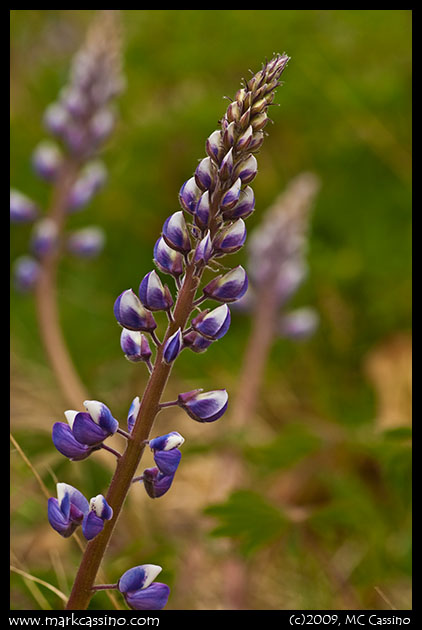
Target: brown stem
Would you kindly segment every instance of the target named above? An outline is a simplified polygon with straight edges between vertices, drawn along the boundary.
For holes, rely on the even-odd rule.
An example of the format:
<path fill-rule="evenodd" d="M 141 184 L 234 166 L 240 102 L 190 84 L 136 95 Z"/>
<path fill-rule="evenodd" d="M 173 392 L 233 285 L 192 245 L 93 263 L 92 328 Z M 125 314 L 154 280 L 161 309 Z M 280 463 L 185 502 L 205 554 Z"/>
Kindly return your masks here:
<path fill-rule="evenodd" d="M 161 361 L 164 343 L 158 348 L 155 365 L 143 395 L 138 415 L 124 454 L 119 459 L 106 496 L 107 501 L 113 510 L 113 518 L 106 522 L 103 530 L 98 536 L 88 543 L 79 568 L 67 605 L 68 610 L 86 609 L 93 593 L 92 588 L 101 562 L 105 552 L 140 461 L 155 418 L 160 410 L 160 400 L 168 379 L 172 366 Z M 184 328 L 192 310 L 192 306 L 199 281 L 198 277 L 194 276 L 194 266 L 190 265 L 187 269 L 183 284 L 178 296 L 174 312 L 174 321 L 169 323 L 164 340 L 165 341 L 179 328 Z"/>
<path fill-rule="evenodd" d="M 35 292 L 36 310 L 41 338 L 54 373 L 68 404 L 74 408 L 78 408 L 83 400 L 87 399 L 87 393 L 76 371 L 71 358 L 62 332 L 57 302 L 56 288 L 57 282 L 57 269 L 60 256 L 58 248 L 42 256 L 40 275 Z M 69 158 L 64 164 L 54 188 L 50 208 L 46 215 L 56 223 L 59 240 L 63 231 L 66 215 L 66 204 L 69 192 L 77 177 L 79 164 Z"/>
<path fill-rule="evenodd" d="M 242 371 L 239 378 L 237 394 L 232 407 L 232 418 L 233 424 L 239 426 L 245 424 L 254 412 L 259 394 L 260 387 L 274 336 L 278 306 L 274 290 L 268 285 L 257 294 L 256 305 L 252 321 L 252 328 L 242 365 Z"/>

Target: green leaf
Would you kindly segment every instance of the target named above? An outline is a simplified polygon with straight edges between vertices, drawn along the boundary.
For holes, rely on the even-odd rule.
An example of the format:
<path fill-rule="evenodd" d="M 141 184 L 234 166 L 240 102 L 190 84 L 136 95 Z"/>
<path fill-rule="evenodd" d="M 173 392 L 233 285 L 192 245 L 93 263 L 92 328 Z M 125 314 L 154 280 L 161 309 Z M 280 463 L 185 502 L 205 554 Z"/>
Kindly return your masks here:
<path fill-rule="evenodd" d="M 220 524 L 209 533 L 214 537 L 230 537 L 239 542 L 240 551 L 246 555 L 251 554 L 263 546 L 270 543 L 283 534 L 286 528 L 287 521 L 279 509 L 272 505 L 258 493 L 247 490 L 240 490 L 231 494 L 226 502 L 209 506 L 205 510 L 205 514 L 217 518 Z"/>

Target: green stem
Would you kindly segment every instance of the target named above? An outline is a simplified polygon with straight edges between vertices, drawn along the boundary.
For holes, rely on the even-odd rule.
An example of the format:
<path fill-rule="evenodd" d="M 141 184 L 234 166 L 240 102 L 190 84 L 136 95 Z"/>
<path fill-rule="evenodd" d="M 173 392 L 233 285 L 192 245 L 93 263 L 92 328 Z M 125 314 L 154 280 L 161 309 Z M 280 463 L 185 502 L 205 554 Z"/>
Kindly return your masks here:
<path fill-rule="evenodd" d="M 87 544 L 66 608 L 70 610 L 84 610 L 88 605 L 93 593 L 92 588 L 103 557 L 143 454 L 145 447 L 145 442 L 148 438 L 156 416 L 160 410 L 160 400 L 168 379 L 172 367 L 161 360 L 164 343 L 158 348 L 154 367 L 143 396 L 137 418 L 125 451 L 119 459 L 105 499 L 113 510 L 113 517 L 106 522 L 103 531 Z M 164 340 L 165 341 L 179 328 L 184 328 L 192 310 L 199 279 L 193 275 L 194 268 L 191 264 L 187 269 L 183 284 L 178 296 L 174 312 L 174 321 L 169 323 Z"/>

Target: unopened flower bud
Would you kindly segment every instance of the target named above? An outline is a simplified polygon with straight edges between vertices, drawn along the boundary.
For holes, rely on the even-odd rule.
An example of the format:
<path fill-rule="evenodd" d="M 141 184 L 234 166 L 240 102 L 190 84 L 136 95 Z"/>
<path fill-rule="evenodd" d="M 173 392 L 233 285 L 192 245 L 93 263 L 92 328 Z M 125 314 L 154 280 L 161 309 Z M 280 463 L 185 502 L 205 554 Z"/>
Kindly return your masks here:
<path fill-rule="evenodd" d="M 257 161 L 254 155 L 250 154 L 246 159 L 236 166 L 235 172 L 236 176 L 242 180 L 242 184 L 247 184 L 251 182 L 257 174 Z"/>
<path fill-rule="evenodd" d="M 35 259 L 29 256 L 21 256 L 14 262 L 13 269 L 13 275 L 14 285 L 17 290 L 23 293 L 25 293 L 33 290 L 38 280 L 40 273 L 40 265 Z"/>
<path fill-rule="evenodd" d="M 90 226 L 73 232 L 68 236 L 67 245 L 69 252 L 78 257 L 85 258 L 93 258 L 99 254 L 104 247 L 105 239 L 105 234 L 102 228 L 94 226 Z"/>
<path fill-rule="evenodd" d="M 199 263 L 197 262 L 202 262 L 205 264 L 207 264 L 213 253 L 213 246 L 209 230 L 208 230 L 206 234 L 202 240 L 198 244 L 194 254 L 194 262 Z"/>
<path fill-rule="evenodd" d="M 240 265 L 223 275 L 219 275 L 204 287 L 203 292 L 207 297 L 223 302 L 231 302 L 237 300 L 246 292 L 248 285 L 248 279 L 245 270 Z"/>
<path fill-rule="evenodd" d="M 175 360 L 183 348 L 183 339 L 180 327 L 173 335 L 171 335 L 165 343 L 163 351 L 163 358 L 165 362 L 169 364 Z"/>
<path fill-rule="evenodd" d="M 234 164 L 233 155 L 233 148 L 231 148 L 226 154 L 223 159 L 219 171 L 219 175 L 222 180 L 226 180 L 230 178 L 232 174 Z"/>
<path fill-rule="evenodd" d="M 31 238 L 31 248 L 34 254 L 39 257 L 42 257 L 50 252 L 55 248 L 57 244 L 58 230 L 57 225 L 54 220 L 48 217 L 45 217 L 37 222 L 34 226 Z"/>
<path fill-rule="evenodd" d="M 206 142 L 206 151 L 209 157 L 210 157 L 219 165 L 223 150 L 221 136 L 221 130 L 216 130 L 209 136 Z"/>
<path fill-rule="evenodd" d="M 195 177 L 192 177 L 184 183 L 181 188 L 179 194 L 179 200 L 183 209 L 189 213 L 193 215 L 198 201 L 202 193 L 202 191 L 196 183 Z"/>
<path fill-rule="evenodd" d="M 128 289 L 121 294 L 116 300 L 114 306 L 114 314 L 119 324 L 125 328 L 136 331 L 152 332 L 157 326 L 157 325 L 153 316 L 143 305 L 132 289 Z"/>
<path fill-rule="evenodd" d="M 36 219 L 38 215 L 38 209 L 35 203 L 25 195 L 17 190 L 13 189 L 10 189 L 10 219 L 12 223 L 25 223 L 30 222 Z"/>
<path fill-rule="evenodd" d="M 167 218 L 163 226 L 162 235 L 168 246 L 186 255 L 191 249 L 191 244 L 189 234 L 183 213 L 183 211 L 178 211 Z"/>
<path fill-rule="evenodd" d="M 312 336 L 317 328 L 319 320 L 318 314 L 316 312 L 313 308 L 303 307 L 290 312 L 286 314 L 281 318 L 279 330 L 282 336 L 295 340 L 304 340 Z"/>
<path fill-rule="evenodd" d="M 154 249 L 154 261 L 160 271 L 171 275 L 177 278 L 182 274 L 184 270 L 182 254 L 174 249 L 168 246 L 163 237 L 160 237 L 156 242 Z"/>
<path fill-rule="evenodd" d="M 44 115 L 44 124 L 48 131 L 49 131 L 55 135 L 59 136 L 63 135 L 69 123 L 70 118 L 68 113 L 63 105 L 56 103 L 52 103 L 46 108 Z"/>
<path fill-rule="evenodd" d="M 222 254 L 230 254 L 236 252 L 243 246 L 246 239 L 246 227 L 244 221 L 240 218 L 228 227 L 223 229 L 220 233 L 217 234 L 214 240 L 213 245 L 216 252 Z"/>
<path fill-rule="evenodd" d="M 152 353 L 147 338 L 140 332 L 131 330 L 123 329 L 120 338 L 120 345 L 127 359 L 132 362 L 149 362 Z"/>
<path fill-rule="evenodd" d="M 139 287 L 139 296 L 141 301 L 145 308 L 151 311 L 169 310 L 173 304 L 173 299 L 167 285 L 163 286 L 161 280 L 155 271 L 150 271 L 142 280 Z"/>
<path fill-rule="evenodd" d="M 197 353 L 202 353 L 206 351 L 213 341 L 206 338 L 200 334 L 194 331 L 185 334 L 183 338 L 184 342 L 184 345 L 194 352 Z"/>
<path fill-rule="evenodd" d="M 238 218 L 247 218 L 254 211 L 255 201 L 254 193 L 252 187 L 247 186 L 242 190 L 240 192 L 238 201 L 232 209 L 223 211 L 223 219 L 226 220 Z"/>
<path fill-rule="evenodd" d="M 140 406 L 140 400 L 139 396 L 136 396 L 133 400 L 129 409 L 127 420 L 127 422 L 129 433 L 131 433 L 135 424 L 139 412 Z"/>
<path fill-rule="evenodd" d="M 214 341 L 223 337 L 229 329 L 231 318 L 230 311 L 226 303 L 210 311 L 207 309 L 203 311 L 192 320 L 191 324 L 195 331 L 198 332 L 206 338 Z"/>
<path fill-rule="evenodd" d="M 228 403 L 228 395 L 226 389 L 203 392 L 201 390 L 195 390 L 178 395 L 178 404 L 187 412 L 190 417 L 199 422 L 212 422 L 220 418 L 226 411 Z"/>
<path fill-rule="evenodd" d="M 55 143 L 48 141 L 43 141 L 35 148 L 32 158 L 32 162 L 34 169 L 39 176 L 48 181 L 54 181 L 60 170 L 63 160 L 62 154 L 59 148 Z"/>
<path fill-rule="evenodd" d="M 206 157 L 201 161 L 196 169 L 195 174 L 195 179 L 197 186 L 203 190 L 207 190 L 213 187 L 215 181 L 216 173 L 216 168 L 210 157 Z"/>
<path fill-rule="evenodd" d="M 195 222 L 202 230 L 208 226 L 210 217 L 210 206 L 209 191 L 205 191 L 200 198 L 195 209 Z"/>
<path fill-rule="evenodd" d="M 220 207 L 221 211 L 225 211 L 233 208 L 236 204 L 238 202 L 241 190 L 242 181 L 239 176 L 234 183 L 224 195 L 221 202 Z"/>

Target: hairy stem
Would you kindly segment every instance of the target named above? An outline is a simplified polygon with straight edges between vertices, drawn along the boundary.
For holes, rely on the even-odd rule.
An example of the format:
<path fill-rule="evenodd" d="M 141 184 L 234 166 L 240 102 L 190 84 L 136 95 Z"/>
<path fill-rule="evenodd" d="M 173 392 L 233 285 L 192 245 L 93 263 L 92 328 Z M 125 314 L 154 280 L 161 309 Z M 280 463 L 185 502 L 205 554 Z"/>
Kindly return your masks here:
<path fill-rule="evenodd" d="M 78 408 L 83 400 L 88 397 L 84 387 L 77 373 L 69 353 L 60 324 L 60 319 L 57 301 L 57 270 L 60 257 L 59 249 L 54 249 L 42 256 L 40 274 L 35 293 L 36 307 L 39 329 L 42 341 L 50 363 L 59 385 L 69 405 L 74 408 Z M 79 164 L 69 158 L 64 164 L 54 188 L 50 206 L 47 216 L 55 222 L 59 240 L 62 233 L 66 217 L 66 204 L 69 192 L 78 175 Z"/>
<path fill-rule="evenodd" d="M 125 451 L 119 459 L 105 499 L 113 510 L 113 518 L 107 521 L 101 533 L 88 543 L 79 568 L 66 608 L 70 610 L 85 610 L 93 593 L 92 588 L 103 557 L 143 454 L 144 449 L 155 419 L 160 409 L 160 400 L 170 374 L 172 366 L 162 361 L 163 344 L 158 348 L 154 368 L 148 382 L 142 398 L 138 415 Z M 179 327 L 183 330 L 191 313 L 199 278 L 193 275 L 194 265 L 189 265 L 180 291 L 177 300 L 173 315 L 174 321 L 169 323 L 164 340 L 165 342 Z"/>

